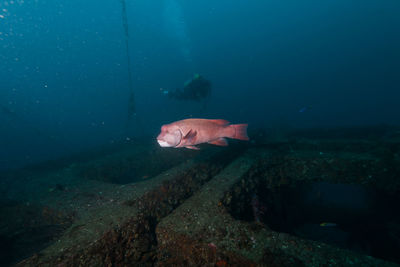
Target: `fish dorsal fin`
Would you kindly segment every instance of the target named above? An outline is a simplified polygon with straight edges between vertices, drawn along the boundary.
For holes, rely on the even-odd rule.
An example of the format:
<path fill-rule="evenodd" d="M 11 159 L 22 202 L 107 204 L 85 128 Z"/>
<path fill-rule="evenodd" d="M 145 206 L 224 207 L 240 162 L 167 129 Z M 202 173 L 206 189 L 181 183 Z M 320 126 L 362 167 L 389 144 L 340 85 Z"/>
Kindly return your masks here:
<path fill-rule="evenodd" d="M 191 129 L 182 139 L 186 141 L 191 140 L 196 137 L 197 133 L 198 132 L 194 131 Z"/>
<path fill-rule="evenodd" d="M 226 120 L 220 119 L 211 119 L 210 121 L 219 125 L 228 125 L 230 122 Z"/>

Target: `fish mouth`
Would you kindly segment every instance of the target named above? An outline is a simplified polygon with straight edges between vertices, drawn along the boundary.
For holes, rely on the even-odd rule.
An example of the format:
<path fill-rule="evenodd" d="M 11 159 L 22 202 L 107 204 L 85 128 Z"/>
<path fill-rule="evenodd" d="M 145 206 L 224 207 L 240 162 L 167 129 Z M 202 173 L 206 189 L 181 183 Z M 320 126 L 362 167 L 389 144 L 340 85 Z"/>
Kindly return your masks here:
<path fill-rule="evenodd" d="M 157 139 L 157 141 L 161 147 L 171 147 L 171 145 L 166 142 L 162 140 Z"/>

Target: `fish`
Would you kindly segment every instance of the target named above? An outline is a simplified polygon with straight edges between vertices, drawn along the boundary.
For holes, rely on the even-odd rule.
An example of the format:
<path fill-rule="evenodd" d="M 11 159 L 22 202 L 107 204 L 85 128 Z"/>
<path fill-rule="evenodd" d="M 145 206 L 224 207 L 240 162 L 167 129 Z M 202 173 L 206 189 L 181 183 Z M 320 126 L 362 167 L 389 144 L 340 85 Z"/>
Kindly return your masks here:
<path fill-rule="evenodd" d="M 301 113 L 303 113 L 310 110 L 311 108 L 311 106 L 305 106 L 301 108 L 301 110 L 300 108 L 298 112 Z"/>
<path fill-rule="evenodd" d="M 308 107 L 304 107 L 300 109 L 299 112 L 299 113 L 303 113 L 308 110 Z"/>
<path fill-rule="evenodd" d="M 227 121 L 222 119 L 201 119 L 185 119 L 161 126 L 161 133 L 157 136 L 157 141 L 161 147 L 171 147 L 178 148 L 185 147 L 185 148 L 198 150 L 197 144 L 207 143 L 219 146 L 228 146 L 227 138 L 249 141 L 247 133 L 248 124 L 231 124 Z"/>
<path fill-rule="evenodd" d="M 327 222 L 324 222 L 320 223 L 320 226 L 323 227 L 335 227 L 338 225 L 335 223 Z"/>

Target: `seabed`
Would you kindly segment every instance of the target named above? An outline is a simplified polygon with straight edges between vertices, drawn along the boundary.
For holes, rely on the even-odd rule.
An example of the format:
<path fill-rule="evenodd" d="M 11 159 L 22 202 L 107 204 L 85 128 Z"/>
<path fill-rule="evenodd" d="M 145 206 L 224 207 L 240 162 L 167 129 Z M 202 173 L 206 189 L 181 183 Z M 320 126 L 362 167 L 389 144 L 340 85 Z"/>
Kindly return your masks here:
<path fill-rule="evenodd" d="M 22 266 L 400 266 L 400 216 L 398 210 L 400 202 L 400 129 L 391 127 L 346 128 L 344 129 L 288 131 L 257 130 L 250 134 L 252 142 L 231 142 L 229 147 L 202 146 L 200 151 L 159 148 L 156 143 L 137 139 L 129 143 L 42 164 L 2 174 L 0 216 L 0 264 Z M 259 206 L 253 206 L 255 196 Z"/>

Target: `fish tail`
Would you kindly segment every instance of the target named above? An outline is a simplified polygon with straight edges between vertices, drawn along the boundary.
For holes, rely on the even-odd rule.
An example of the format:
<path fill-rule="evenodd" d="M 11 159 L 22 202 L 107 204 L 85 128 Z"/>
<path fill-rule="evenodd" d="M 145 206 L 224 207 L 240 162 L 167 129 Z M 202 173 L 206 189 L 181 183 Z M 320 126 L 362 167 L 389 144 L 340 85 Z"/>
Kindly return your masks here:
<path fill-rule="evenodd" d="M 228 126 L 231 130 L 231 134 L 229 137 L 234 139 L 245 140 L 249 140 L 249 138 L 247 134 L 247 130 L 248 124 L 234 124 Z"/>

